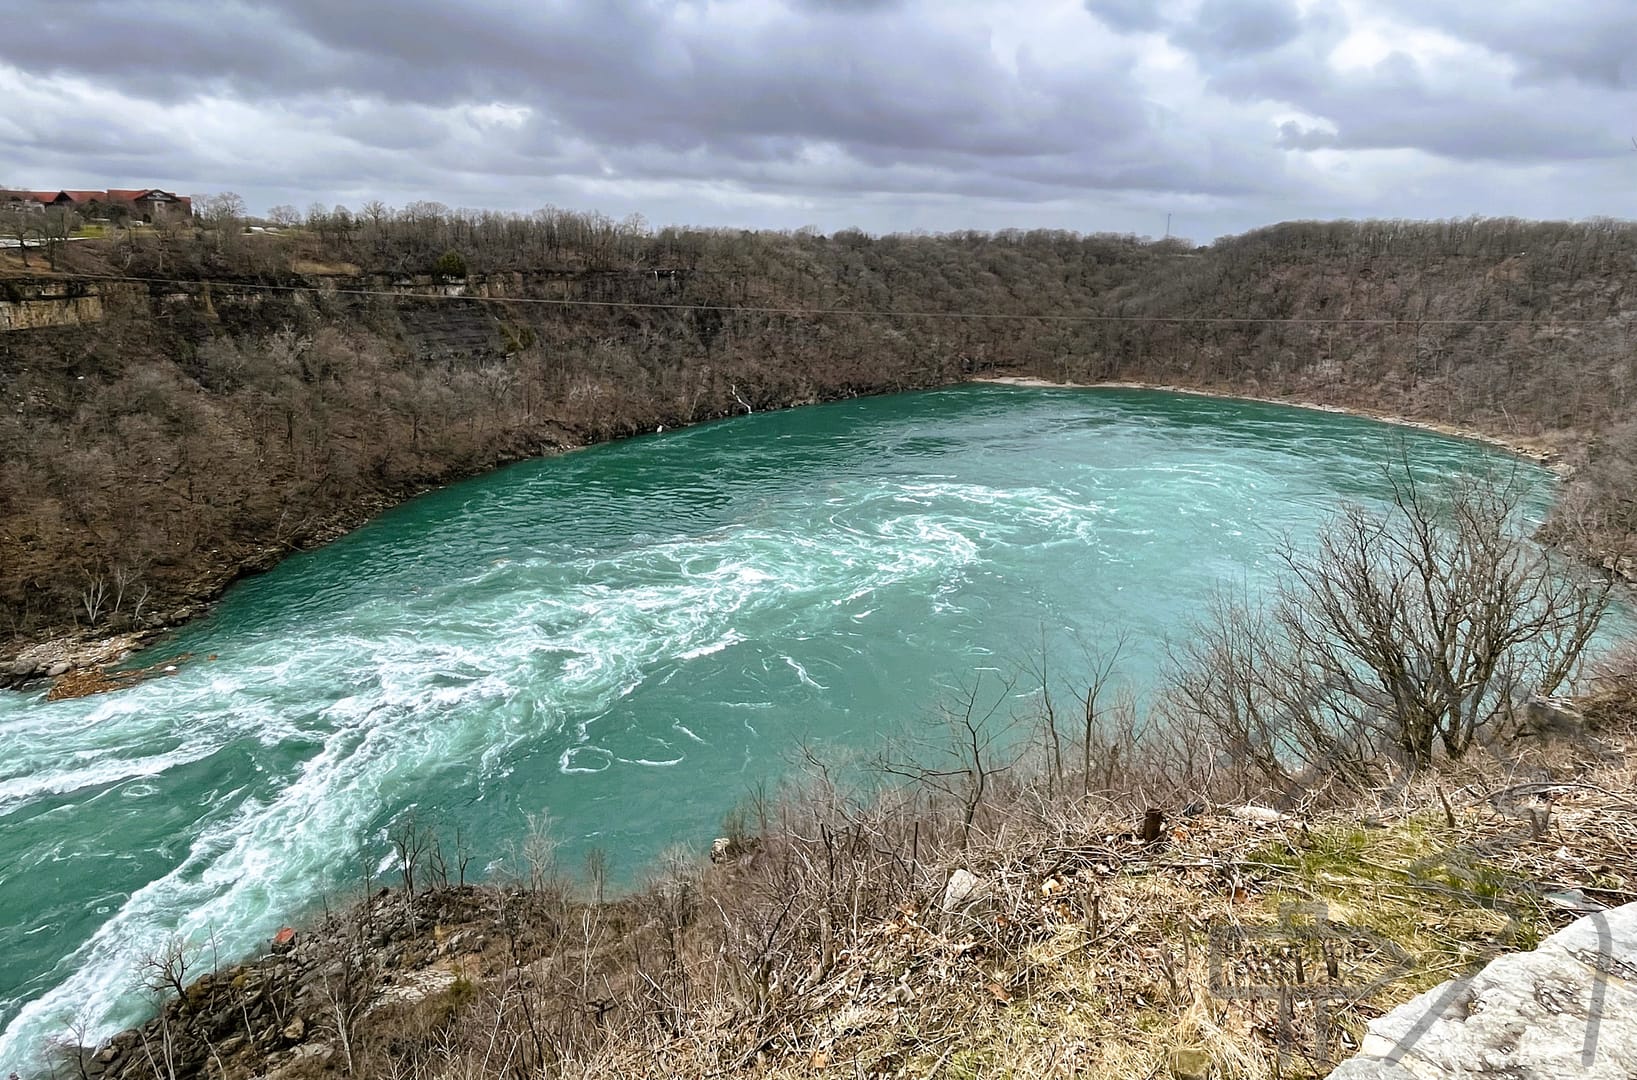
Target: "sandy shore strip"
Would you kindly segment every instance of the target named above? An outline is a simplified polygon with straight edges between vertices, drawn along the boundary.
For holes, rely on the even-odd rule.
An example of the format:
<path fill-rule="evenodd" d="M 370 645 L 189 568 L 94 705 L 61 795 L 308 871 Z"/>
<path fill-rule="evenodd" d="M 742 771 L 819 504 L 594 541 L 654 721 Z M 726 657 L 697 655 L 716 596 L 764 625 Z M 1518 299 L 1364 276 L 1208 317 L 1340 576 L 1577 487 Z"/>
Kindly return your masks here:
<path fill-rule="evenodd" d="M 1482 431 L 1441 422 L 1403 417 L 1367 408 L 1334 405 L 1298 399 L 1262 396 L 1238 392 L 1134 381 L 1109 381 L 1089 383 L 1070 383 L 1029 376 L 978 376 L 972 382 L 1047 389 L 1114 389 L 1155 391 L 1227 400 L 1248 401 L 1358 417 L 1392 425 L 1423 430 L 1482 443 L 1542 465 L 1563 476 L 1572 471 L 1557 449 L 1543 439 L 1522 439 L 1497 436 Z"/>

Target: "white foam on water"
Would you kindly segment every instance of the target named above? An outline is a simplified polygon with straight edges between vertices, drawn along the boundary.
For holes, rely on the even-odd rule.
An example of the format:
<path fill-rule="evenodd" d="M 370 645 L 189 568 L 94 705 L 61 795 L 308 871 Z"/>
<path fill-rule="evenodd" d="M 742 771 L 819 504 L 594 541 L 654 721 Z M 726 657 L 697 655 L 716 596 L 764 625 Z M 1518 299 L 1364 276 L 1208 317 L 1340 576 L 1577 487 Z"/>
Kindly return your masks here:
<path fill-rule="evenodd" d="M 461 649 L 417 648 L 411 643 L 378 643 L 370 660 L 377 679 L 375 693 L 345 696 L 318 711 L 330 728 L 321 745 L 268 801 L 242 800 L 225 818 L 204 827 L 175 867 L 116 904 L 90 938 L 57 964 L 52 989 L 23 1006 L 0 1039 L 0 1061 L 21 1061 L 74 1020 L 84 1021 L 92 1038 L 107 1034 L 140 1015 L 135 973 L 141 957 L 162 947 L 173 935 L 194 944 L 217 939 L 227 955 L 236 955 L 314 897 L 315 886 L 338 886 L 350 854 L 363 841 L 362 824 L 379 808 L 380 793 L 398 778 L 421 774 L 441 760 L 458 760 L 467 744 L 485 741 L 485 732 L 446 721 L 475 700 L 500 692 L 501 684 L 482 676 L 457 685 L 437 685 L 440 678 L 475 675 L 450 663 L 464 658 Z M 235 723 L 219 711 L 195 727 L 197 740 L 170 754 L 138 756 L 6 783 L 10 807 L 133 777 L 151 777 L 210 756 L 243 727 L 274 728 L 311 740 L 314 732 L 263 721 L 263 708 L 251 708 Z M 72 749 L 69 756 L 105 757 L 105 746 Z M 315 655 L 305 670 L 322 673 L 327 659 Z M 235 788 L 219 798 L 229 804 L 243 794 Z M 101 731 L 99 737 L 118 739 L 120 732 Z M 145 686 L 131 692 L 140 701 Z"/>
<path fill-rule="evenodd" d="M 677 653 L 677 659 L 686 661 L 714 654 L 722 651 L 745 640 L 742 636 L 731 630 L 714 641 Z"/>
<path fill-rule="evenodd" d="M 803 665 L 792 657 L 784 654 L 781 659 L 794 670 L 800 681 L 811 688 L 823 691 L 829 688 L 820 684 L 814 679 Z"/>
<path fill-rule="evenodd" d="M 96 900 L 109 914 L 50 973 L 50 989 L 25 1005 L 0 1038 L 0 1062 L 22 1061 L 77 1014 L 102 1033 L 139 1016 L 143 1005 L 131 994 L 135 959 L 176 933 L 195 941 L 217 934 L 225 956 L 247 952 L 324 889 L 345 886 L 383 814 L 420 799 L 439 770 L 459 770 L 473 802 L 511 797 L 496 785 L 538 755 L 555 784 L 581 784 L 621 763 L 693 776 L 692 766 L 717 754 L 696 718 L 737 716 L 760 753 L 778 749 L 793 712 L 851 690 L 845 670 L 828 657 L 866 655 L 881 645 L 951 651 L 928 614 L 954 616 L 962 658 L 1010 649 L 1014 642 L 972 639 L 974 621 L 989 618 L 983 575 L 1014 552 L 1080 544 L 1087 573 L 1109 555 L 1113 532 L 1131 543 L 1159 542 L 1174 529 L 1143 519 L 1180 504 L 1220 518 L 1223 486 L 1254 480 L 1254 469 L 1232 473 L 1190 451 L 1181 465 L 1162 459 L 1157 438 L 1143 461 L 1091 466 L 1081 459 L 1060 467 L 1061 484 L 1038 480 L 1036 456 L 997 470 L 983 450 L 934 475 L 848 473 L 760 493 L 696 528 L 652 514 L 621 537 L 601 522 L 591 538 L 513 535 L 507 507 L 551 498 L 549 483 L 480 493 L 371 565 L 412 569 L 413 579 L 373 594 L 336 579 L 309 585 L 319 617 L 269 621 L 222 644 L 218 663 L 195 662 L 174 676 L 86 702 L 0 704 L 7 758 L 0 762 L 0 816 L 56 799 L 71 813 L 80 794 L 127 782 L 121 813 L 164 801 L 144 793 L 228 750 L 243 771 L 204 798 L 169 867 L 139 887 Z M 737 701 L 713 686 L 687 710 L 689 674 L 729 670 L 745 656 Z M 640 739 L 655 725 L 669 725 L 693 756 Z M 664 697 L 645 730 L 626 723 L 656 699 Z M 723 744 L 744 741 L 730 721 Z M 645 774 L 654 791 L 674 782 Z M 758 764 L 747 744 L 740 769 Z M 1031 482 L 1008 486 L 1007 469 Z M 862 702 L 840 697 L 841 712 Z"/>
<path fill-rule="evenodd" d="M 196 744 L 186 750 L 132 759 L 117 759 L 78 769 L 58 770 L 35 776 L 16 777 L 0 781 L 0 817 L 39 799 L 78 792 L 89 788 L 106 786 L 128 780 L 159 775 L 175 766 L 201 760 L 215 752 L 213 747 Z"/>
<path fill-rule="evenodd" d="M 610 768 L 614 760 L 612 752 L 602 747 L 593 745 L 580 745 L 566 748 L 560 756 L 559 767 L 563 774 L 588 773 L 597 773 L 605 771 Z M 579 765 L 579 758 L 586 755 L 600 755 L 601 763 L 600 767 Z"/>

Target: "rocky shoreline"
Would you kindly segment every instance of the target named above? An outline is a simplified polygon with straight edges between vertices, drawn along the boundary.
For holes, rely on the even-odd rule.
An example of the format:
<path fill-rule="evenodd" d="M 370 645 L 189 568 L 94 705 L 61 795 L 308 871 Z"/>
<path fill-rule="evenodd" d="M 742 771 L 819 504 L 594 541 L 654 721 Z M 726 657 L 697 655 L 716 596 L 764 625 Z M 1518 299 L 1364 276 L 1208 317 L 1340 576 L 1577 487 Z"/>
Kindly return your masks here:
<path fill-rule="evenodd" d="M 158 627 L 103 637 L 87 637 L 67 636 L 54 638 L 22 649 L 8 664 L 0 664 L 0 689 L 23 689 L 38 681 L 59 678 L 73 671 L 116 663 L 150 641 L 164 631 Z"/>
<path fill-rule="evenodd" d="M 132 655 L 147 648 L 177 628 L 208 613 L 217 599 L 236 581 L 271 568 L 278 560 L 270 555 L 250 561 L 225 574 L 212 575 L 212 580 L 197 589 L 198 599 L 188 601 L 163 614 L 144 619 L 141 626 L 108 633 L 99 629 L 83 628 L 66 631 L 21 646 L 10 658 L 0 655 L 0 691 L 26 691 L 49 684 L 48 693 L 55 698 L 77 696 L 125 685 L 131 680 L 115 670 L 119 664 Z M 71 693 L 73 677 L 90 675 L 96 678 L 80 681 L 81 686 L 97 688 Z"/>
<path fill-rule="evenodd" d="M 294 1075 L 308 1068 L 323 1068 L 347 1052 L 345 1041 L 337 1038 L 336 1016 L 347 1016 L 352 1024 L 383 1019 L 382 1013 L 413 1011 L 441 998 L 460 997 L 459 985 L 488 963 L 487 953 L 497 938 L 496 913 L 531 900 L 524 893 L 495 886 L 465 886 L 416 894 L 386 890 L 300 930 L 285 928 L 273 937 L 259 957 L 201 973 L 206 956 L 179 944 L 145 962 L 144 982 L 162 1002 L 148 1021 L 97 1044 L 63 1048 L 73 1073 L 89 1080 L 150 1080 L 154 1076 Z"/>
<path fill-rule="evenodd" d="M 395 506 L 440 487 L 486 473 L 515 462 L 509 458 L 434 484 L 418 484 L 395 496 L 383 494 L 315 526 L 295 544 L 265 544 L 238 555 L 231 562 L 199 573 L 183 591 L 176 606 L 145 618 L 140 626 L 124 626 L 112 634 L 104 628 L 60 628 L 42 635 L 13 641 L 9 647 L 0 643 L 0 692 L 36 689 L 49 683 L 53 691 L 65 678 L 85 672 L 104 676 L 89 693 L 118 688 L 114 667 L 179 628 L 209 614 L 228 589 L 240 581 L 271 570 L 290 554 L 320 548 L 365 524 Z M 577 444 L 565 442 L 554 446 L 548 453 L 560 453 L 577 448 Z M 63 693 L 56 696 L 80 696 L 84 694 Z"/>

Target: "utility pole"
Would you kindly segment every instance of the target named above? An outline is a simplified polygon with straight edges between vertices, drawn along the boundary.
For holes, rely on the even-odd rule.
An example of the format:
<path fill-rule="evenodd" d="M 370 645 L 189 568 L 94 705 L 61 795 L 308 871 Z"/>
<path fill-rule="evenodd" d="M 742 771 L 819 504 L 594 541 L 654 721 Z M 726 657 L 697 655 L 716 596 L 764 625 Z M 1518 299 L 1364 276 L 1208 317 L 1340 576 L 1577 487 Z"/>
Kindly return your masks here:
<path fill-rule="evenodd" d="M 1171 232 L 1172 212 L 1167 212 L 1167 219 L 1165 231 L 1165 239 L 1169 238 Z"/>

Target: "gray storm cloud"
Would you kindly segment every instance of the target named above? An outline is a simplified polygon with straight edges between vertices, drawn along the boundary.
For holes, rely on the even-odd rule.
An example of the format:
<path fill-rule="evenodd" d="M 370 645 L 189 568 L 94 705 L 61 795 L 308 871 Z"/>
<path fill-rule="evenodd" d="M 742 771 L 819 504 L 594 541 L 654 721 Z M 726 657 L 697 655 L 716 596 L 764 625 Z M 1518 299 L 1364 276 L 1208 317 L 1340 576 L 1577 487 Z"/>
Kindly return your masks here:
<path fill-rule="evenodd" d="M 1210 0 L 936 4 L 911 0 L 547 0 L 493 0 L 457 5 L 405 0 L 390 10 L 316 0 L 198 5 L 165 0 L 85 1 L 38 7 L 30 33 L 0 36 L 0 95 L 14 103 L 0 120 L 0 182 L 21 186 L 169 183 L 193 191 L 234 188 L 258 204 L 379 198 L 527 209 L 549 202 L 710 224 L 960 228 L 1040 225 L 1149 232 L 1171 210 L 1200 238 L 1287 217 L 1496 213 L 1554 217 L 1628 213 L 1637 159 L 1628 140 L 1637 124 L 1637 70 L 1629 48 L 1637 20 L 1621 3 L 1499 1 L 1479 20 L 1461 0 Z"/>

